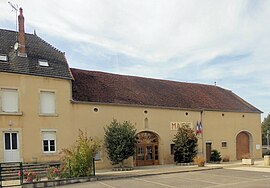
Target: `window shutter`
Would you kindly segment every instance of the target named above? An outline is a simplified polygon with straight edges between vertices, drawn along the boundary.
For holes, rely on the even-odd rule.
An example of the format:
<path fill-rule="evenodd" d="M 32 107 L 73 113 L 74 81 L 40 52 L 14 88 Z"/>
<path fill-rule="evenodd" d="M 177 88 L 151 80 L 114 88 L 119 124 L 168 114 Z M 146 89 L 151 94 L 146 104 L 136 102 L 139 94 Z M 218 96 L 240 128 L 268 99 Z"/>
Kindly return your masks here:
<path fill-rule="evenodd" d="M 15 89 L 1 89 L 2 93 L 2 111 L 5 112 L 10 112 L 10 113 L 14 112 L 18 112 L 18 91 Z"/>
<path fill-rule="evenodd" d="M 44 131 L 43 133 L 42 131 L 43 139 L 44 140 L 55 140 L 56 138 L 56 132 L 54 131 Z"/>
<path fill-rule="evenodd" d="M 42 91 L 40 95 L 41 95 L 41 113 L 44 114 L 55 114 L 55 93 L 53 92 L 46 92 Z"/>

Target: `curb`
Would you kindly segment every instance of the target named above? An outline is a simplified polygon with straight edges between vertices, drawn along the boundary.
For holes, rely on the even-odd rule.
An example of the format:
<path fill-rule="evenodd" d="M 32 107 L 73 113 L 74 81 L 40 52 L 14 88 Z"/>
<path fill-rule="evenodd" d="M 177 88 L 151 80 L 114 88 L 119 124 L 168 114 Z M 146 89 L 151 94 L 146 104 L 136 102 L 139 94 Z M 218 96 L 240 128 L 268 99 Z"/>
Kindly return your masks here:
<path fill-rule="evenodd" d="M 177 171 L 153 172 L 142 174 L 126 175 L 120 174 L 122 175 L 115 176 L 109 175 L 105 177 L 98 177 L 98 174 L 96 177 L 96 181 L 109 180 L 113 180 L 122 179 L 138 177 L 154 176 L 154 175 L 171 174 L 181 173 L 192 172 L 205 171 L 212 170 L 223 169 L 223 167 L 201 167 L 199 168 L 193 169 L 177 170 Z"/>

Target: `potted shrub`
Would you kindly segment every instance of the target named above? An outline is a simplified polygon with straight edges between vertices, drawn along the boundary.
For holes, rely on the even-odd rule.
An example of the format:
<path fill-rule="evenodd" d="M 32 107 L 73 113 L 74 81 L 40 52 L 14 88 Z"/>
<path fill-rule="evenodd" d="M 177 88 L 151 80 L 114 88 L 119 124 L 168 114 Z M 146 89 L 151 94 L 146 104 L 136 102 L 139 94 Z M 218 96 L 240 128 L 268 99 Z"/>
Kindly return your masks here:
<path fill-rule="evenodd" d="M 211 151 L 210 162 L 216 163 L 220 163 L 221 159 L 221 156 L 219 151 L 215 149 Z"/>
<path fill-rule="evenodd" d="M 194 158 L 194 162 L 197 166 L 198 164 L 198 167 L 204 167 L 205 163 L 205 159 L 204 158 L 199 156 L 198 158 L 198 156 Z"/>
<path fill-rule="evenodd" d="M 222 162 L 229 162 L 230 161 L 230 157 L 227 155 L 223 157 Z"/>
<path fill-rule="evenodd" d="M 251 157 L 249 153 L 242 155 L 242 164 L 247 165 L 254 165 L 254 159 L 252 158 Z"/>

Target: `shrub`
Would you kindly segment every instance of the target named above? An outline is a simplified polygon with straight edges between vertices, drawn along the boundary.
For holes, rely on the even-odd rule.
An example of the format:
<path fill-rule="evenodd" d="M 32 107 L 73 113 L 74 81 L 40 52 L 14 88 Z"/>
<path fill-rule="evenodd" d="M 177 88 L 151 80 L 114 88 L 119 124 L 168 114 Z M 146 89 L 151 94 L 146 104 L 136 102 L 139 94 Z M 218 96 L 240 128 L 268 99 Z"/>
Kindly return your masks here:
<path fill-rule="evenodd" d="M 197 166 L 198 164 L 198 167 L 203 167 L 205 164 L 205 159 L 202 157 L 198 157 L 198 156 L 194 158 L 194 162 Z"/>
<path fill-rule="evenodd" d="M 47 177 L 49 180 L 58 178 L 59 176 L 60 178 L 60 170 L 56 167 L 51 167 L 47 169 Z"/>
<path fill-rule="evenodd" d="M 218 153 L 218 151 L 214 149 L 214 150 L 211 151 L 210 161 L 213 162 L 220 162 L 221 160 L 221 156 L 219 151 Z"/>
<path fill-rule="evenodd" d="M 230 161 L 230 157 L 228 156 L 224 156 L 222 160 L 224 162 L 229 162 Z"/>
<path fill-rule="evenodd" d="M 175 145 L 174 150 L 175 150 L 174 155 L 174 161 L 178 163 L 187 163 L 192 162 L 197 153 L 197 138 L 193 129 L 192 129 L 187 125 L 183 125 L 181 128 L 180 126 L 175 136 L 174 137 L 173 141 Z"/>
<path fill-rule="evenodd" d="M 74 145 L 73 145 L 68 149 L 64 149 L 62 150 L 63 156 L 63 164 L 61 167 L 61 173 L 65 174 L 66 176 L 69 172 L 70 177 L 77 177 L 90 176 L 92 173 L 93 158 L 100 148 L 100 141 L 96 139 L 93 139 L 87 136 L 87 133 L 85 133 L 80 130 L 79 131 L 79 135 Z"/>
<path fill-rule="evenodd" d="M 39 181 L 40 179 L 37 173 L 35 172 L 30 171 L 26 170 L 24 170 L 23 173 L 23 177 L 26 182 L 30 183 L 34 181 Z M 20 171 L 18 172 L 18 176 L 21 176 Z"/>
<path fill-rule="evenodd" d="M 116 164 L 120 164 L 121 168 L 123 165 L 123 161 L 131 156 L 135 155 L 135 149 L 136 143 L 135 136 L 136 130 L 135 128 L 130 122 L 126 121 L 122 123 L 117 122 L 114 118 L 110 125 L 105 128 L 104 127 L 105 134 L 104 138 L 105 146 L 108 156 L 108 157 L 111 161 L 113 165 Z"/>

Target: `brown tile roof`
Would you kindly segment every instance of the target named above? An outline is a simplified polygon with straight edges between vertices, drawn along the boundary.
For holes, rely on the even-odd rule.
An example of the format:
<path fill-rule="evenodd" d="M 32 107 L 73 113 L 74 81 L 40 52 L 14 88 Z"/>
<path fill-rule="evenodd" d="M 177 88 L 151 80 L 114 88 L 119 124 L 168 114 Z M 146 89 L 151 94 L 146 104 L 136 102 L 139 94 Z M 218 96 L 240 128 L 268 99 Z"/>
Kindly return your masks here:
<path fill-rule="evenodd" d="M 187 109 L 202 110 L 234 111 L 239 112 L 251 112 L 260 113 L 261 111 L 245 101 L 232 92 L 228 90 L 216 86 L 172 81 L 120 75 L 100 72 L 81 70 L 72 68 L 71 71 L 75 80 L 72 83 L 73 100 L 77 101 L 92 102 L 117 104 L 140 105 L 160 107 Z"/>
<path fill-rule="evenodd" d="M 14 73 L 25 74 L 50 77 L 68 79 L 73 79 L 69 69 L 67 61 L 64 54 L 60 51 L 36 35 L 25 33 L 26 41 L 26 47 L 27 57 L 19 57 L 13 47 L 16 41 L 16 37 L 17 33 L 15 31 L 11 31 L 2 29 L 0 29 L 0 54 L 4 54 L 8 55 L 8 62 L 4 62 L 0 61 L 0 72 L 5 72 Z M 49 67 L 43 67 L 39 66 L 38 61 L 39 59 L 43 60 L 47 60 L 49 64 Z"/>

